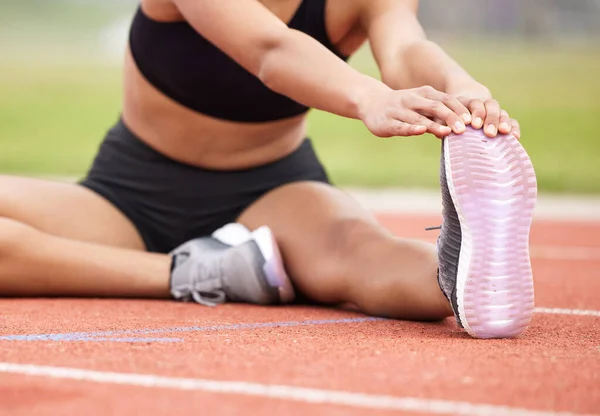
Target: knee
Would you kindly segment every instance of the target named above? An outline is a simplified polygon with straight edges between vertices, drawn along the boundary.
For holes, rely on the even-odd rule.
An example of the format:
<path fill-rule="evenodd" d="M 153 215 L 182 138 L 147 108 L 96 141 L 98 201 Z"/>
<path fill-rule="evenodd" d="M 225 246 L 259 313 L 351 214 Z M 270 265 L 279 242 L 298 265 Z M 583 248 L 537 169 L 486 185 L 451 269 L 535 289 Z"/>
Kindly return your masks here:
<path fill-rule="evenodd" d="M 345 279 L 363 265 L 364 261 L 375 248 L 375 247 L 390 241 L 393 237 L 382 227 L 373 220 L 360 218 L 346 218 L 339 219 L 332 223 L 327 230 L 323 230 L 326 243 L 320 263 L 320 268 L 322 272 L 332 277 L 339 277 L 343 276 Z"/>
<path fill-rule="evenodd" d="M 333 248 L 333 252 L 337 254 L 342 259 L 347 261 L 360 255 L 364 248 L 374 244 L 378 244 L 393 238 L 389 232 L 373 220 L 366 218 L 345 218 L 335 221 L 331 226 L 329 232 L 329 240 Z"/>
<path fill-rule="evenodd" d="M 332 220 L 327 226 L 320 230 L 316 243 L 308 248 L 310 255 L 310 260 L 308 264 L 304 261 L 301 265 L 286 263 L 288 270 L 293 277 L 296 288 L 305 295 L 316 301 L 328 303 L 335 303 L 348 301 L 348 291 L 353 284 L 349 281 L 348 275 L 360 254 L 361 246 L 368 240 L 377 239 L 376 223 L 361 219 L 349 218 Z M 318 281 L 318 289 L 302 283 L 306 280 Z"/>
<path fill-rule="evenodd" d="M 22 250 L 27 244 L 31 244 L 35 230 L 31 227 L 18 221 L 3 217 L 0 217 L 0 259 L 5 258 Z"/>

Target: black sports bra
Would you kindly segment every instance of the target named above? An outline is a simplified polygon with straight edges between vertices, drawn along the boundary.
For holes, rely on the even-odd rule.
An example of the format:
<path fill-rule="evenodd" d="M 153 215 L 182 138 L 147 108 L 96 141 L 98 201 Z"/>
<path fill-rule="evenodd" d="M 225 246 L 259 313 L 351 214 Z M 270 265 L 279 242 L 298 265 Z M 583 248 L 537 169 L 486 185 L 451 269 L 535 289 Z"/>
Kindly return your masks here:
<path fill-rule="evenodd" d="M 204 38 L 186 22 L 156 22 L 145 15 L 139 7 L 131 26 L 129 42 L 133 57 L 140 71 L 147 80 L 164 94 L 183 105 L 198 112 L 221 119 L 243 122 L 262 122 L 282 119 L 302 114 L 308 111 L 307 107 L 269 89 L 255 76 L 251 74 Z M 301 31 L 314 38 L 342 59 L 347 60 L 334 47 L 329 39 L 325 25 L 325 10 L 326 0 L 303 0 L 288 26 L 294 29 Z"/>

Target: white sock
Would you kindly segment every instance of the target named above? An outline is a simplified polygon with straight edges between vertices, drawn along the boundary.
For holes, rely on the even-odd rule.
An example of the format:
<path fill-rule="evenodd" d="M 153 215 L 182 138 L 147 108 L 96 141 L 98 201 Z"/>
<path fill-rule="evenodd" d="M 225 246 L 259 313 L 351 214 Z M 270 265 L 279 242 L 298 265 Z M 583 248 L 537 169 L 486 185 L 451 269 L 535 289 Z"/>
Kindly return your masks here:
<path fill-rule="evenodd" d="M 251 239 L 251 233 L 244 225 L 237 223 L 229 223 L 213 232 L 212 237 L 216 239 L 225 244 L 232 246 L 236 246 L 241 244 Z"/>

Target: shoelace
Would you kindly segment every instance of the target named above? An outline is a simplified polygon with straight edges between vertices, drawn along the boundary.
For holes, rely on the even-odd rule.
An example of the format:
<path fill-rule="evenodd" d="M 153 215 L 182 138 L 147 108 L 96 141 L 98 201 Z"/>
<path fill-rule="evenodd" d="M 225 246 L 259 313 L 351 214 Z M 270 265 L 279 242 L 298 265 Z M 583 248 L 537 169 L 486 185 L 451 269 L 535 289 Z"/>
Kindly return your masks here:
<path fill-rule="evenodd" d="M 438 230 L 441 230 L 442 226 L 441 225 L 439 226 L 428 227 L 424 229 L 427 231 Z"/>
<path fill-rule="evenodd" d="M 198 265 L 198 272 L 195 278 L 191 281 L 173 288 L 173 291 L 178 299 L 191 295 L 194 301 L 200 304 L 213 307 L 226 302 L 226 295 L 222 288 L 221 280 L 219 277 L 219 265 L 218 261 L 209 261 L 208 264 L 202 263 Z"/>

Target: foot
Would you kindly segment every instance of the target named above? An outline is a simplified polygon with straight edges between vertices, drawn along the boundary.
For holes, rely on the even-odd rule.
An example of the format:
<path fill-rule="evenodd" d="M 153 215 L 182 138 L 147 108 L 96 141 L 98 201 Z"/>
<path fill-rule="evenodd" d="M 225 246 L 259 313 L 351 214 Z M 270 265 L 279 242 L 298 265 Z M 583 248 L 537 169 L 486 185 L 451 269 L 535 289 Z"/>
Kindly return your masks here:
<path fill-rule="evenodd" d="M 525 330 L 530 321 L 534 306 L 534 291 L 529 252 L 529 234 L 537 193 L 536 177 L 531 161 L 519 141 L 510 135 L 489 139 L 481 131 L 469 128 L 464 134 L 447 136 L 442 143 L 441 172 L 441 183 L 443 210 L 443 224 L 438 242 L 439 274 L 438 278 L 441 289 L 450 301 L 458 323 L 474 338 L 501 338 L 517 336 Z"/>
<path fill-rule="evenodd" d="M 291 283 L 284 269 L 280 254 L 269 227 L 263 226 L 251 233 L 239 224 L 231 224 L 213 233 L 212 237 L 205 237 L 192 240 L 180 246 L 171 252 L 173 259 L 173 269 L 171 273 L 171 294 L 175 299 L 187 301 L 193 300 L 207 306 L 214 306 L 229 301 L 263 304 L 289 303 L 295 296 Z"/>

